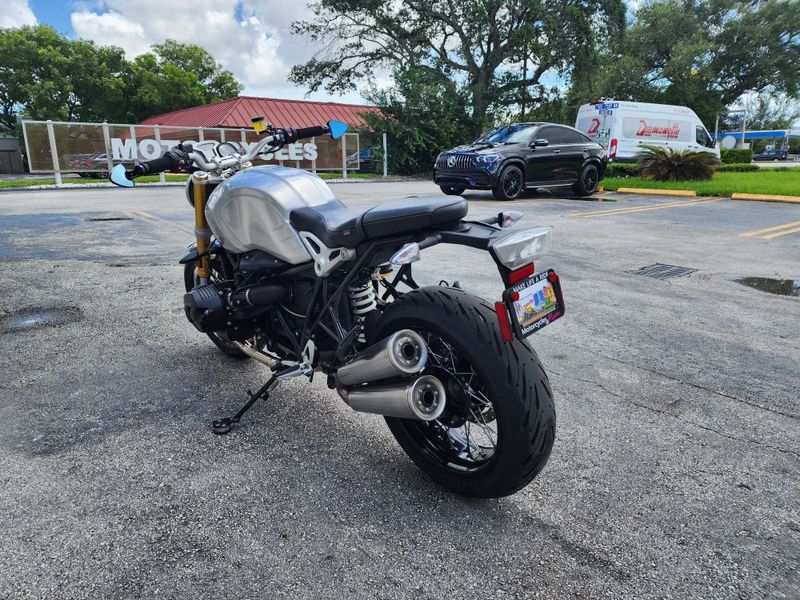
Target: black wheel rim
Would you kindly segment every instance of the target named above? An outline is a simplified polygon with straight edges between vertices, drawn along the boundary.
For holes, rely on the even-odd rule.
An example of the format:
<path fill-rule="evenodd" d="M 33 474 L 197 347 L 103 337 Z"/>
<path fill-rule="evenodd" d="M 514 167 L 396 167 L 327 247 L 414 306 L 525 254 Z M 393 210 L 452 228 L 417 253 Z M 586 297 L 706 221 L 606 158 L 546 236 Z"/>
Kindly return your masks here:
<path fill-rule="evenodd" d="M 509 169 L 506 173 L 503 179 L 503 190 L 506 195 L 510 197 L 514 197 L 521 191 L 522 183 L 522 173 L 517 169 Z"/>
<path fill-rule="evenodd" d="M 588 191 L 593 191 L 597 183 L 597 173 L 595 169 L 591 168 L 585 173 L 583 182 L 584 184 L 584 188 Z"/>
<path fill-rule="evenodd" d="M 447 391 L 447 401 L 444 413 L 434 421 L 405 420 L 407 430 L 429 460 L 457 473 L 471 473 L 482 469 L 492 462 L 500 443 L 499 426 L 494 405 L 482 379 L 464 353 L 452 342 L 434 333 L 419 331 L 428 344 L 429 356 L 428 363 L 424 372 L 439 377 Z"/>

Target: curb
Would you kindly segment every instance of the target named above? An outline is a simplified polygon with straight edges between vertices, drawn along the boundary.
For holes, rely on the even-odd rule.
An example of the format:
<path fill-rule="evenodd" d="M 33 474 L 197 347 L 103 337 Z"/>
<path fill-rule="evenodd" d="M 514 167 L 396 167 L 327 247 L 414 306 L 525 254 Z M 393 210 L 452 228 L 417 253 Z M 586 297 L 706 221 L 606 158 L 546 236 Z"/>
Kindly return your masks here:
<path fill-rule="evenodd" d="M 776 195 L 751 194 L 747 193 L 735 193 L 730 196 L 732 200 L 762 201 L 769 202 L 800 203 L 800 196 Z"/>
<path fill-rule="evenodd" d="M 637 188 L 624 188 L 622 187 L 615 190 L 619 193 L 628 193 L 652 195 L 677 196 L 684 197 L 696 197 L 696 192 L 693 190 L 675 190 L 659 189 Z"/>

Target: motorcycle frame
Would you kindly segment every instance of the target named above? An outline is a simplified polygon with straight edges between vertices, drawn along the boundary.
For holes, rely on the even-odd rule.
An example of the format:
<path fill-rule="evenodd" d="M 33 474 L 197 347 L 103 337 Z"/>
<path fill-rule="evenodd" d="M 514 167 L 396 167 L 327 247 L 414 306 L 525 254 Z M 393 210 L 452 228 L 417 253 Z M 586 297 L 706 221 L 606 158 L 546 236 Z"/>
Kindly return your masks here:
<path fill-rule="evenodd" d="M 508 276 L 511 271 L 502 264 L 493 250 L 492 244 L 497 237 L 506 232 L 496 224 L 496 218 L 485 221 L 471 221 L 463 220 L 453 225 L 367 241 L 356 247 L 356 258 L 341 264 L 337 270 L 346 272 L 343 279 L 332 290 L 327 277 L 315 276 L 314 284 L 305 312 L 305 319 L 299 340 L 288 325 L 280 307 L 275 307 L 284 332 L 291 341 L 297 360 L 302 360 L 302 350 L 315 333 L 324 333 L 336 343 L 335 358 L 342 363 L 357 338 L 362 326 L 358 323 L 349 331 L 344 330 L 334 310 L 336 304 L 346 292 L 353 280 L 365 269 L 371 269 L 387 262 L 394 253 L 405 244 L 417 242 L 421 250 L 443 243 L 467 246 L 490 252 L 505 285 L 509 285 Z M 209 244 L 209 239 L 203 239 L 202 251 L 198 234 L 198 244 L 180 263 L 196 262 L 199 276 L 203 263 L 207 269 L 209 254 L 222 253 L 226 269 L 232 266 L 228 253 L 217 241 Z M 402 294 L 397 288 L 400 282 L 413 289 L 420 287 L 413 278 L 410 263 L 400 266 L 391 282 L 384 278 L 379 279 L 386 290 L 380 299 L 397 298 Z M 309 261 L 289 268 L 266 279 L 264 283 L 307 271 L 314 273 L 313 261 Z M 198 215 L 198 206 L 205 206 L 207 185 L 194 186 L 195 211 Z M 203 214 L 203 221 L 196 217 L 196 231 L 210 233 Z M 318 303 L 321 307 L 315 312 L 311 312 Z M 326 318 L 330 318 L 330 323 L 325 323 Z"/>

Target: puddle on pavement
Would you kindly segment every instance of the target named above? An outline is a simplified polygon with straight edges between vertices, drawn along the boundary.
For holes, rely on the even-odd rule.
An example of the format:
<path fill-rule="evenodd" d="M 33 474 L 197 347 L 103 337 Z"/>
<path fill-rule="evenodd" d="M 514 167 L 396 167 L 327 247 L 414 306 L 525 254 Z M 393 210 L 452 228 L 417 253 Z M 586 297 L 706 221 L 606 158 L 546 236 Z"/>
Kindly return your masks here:
<path fill-rule="evenodd" d="M 0 318 L 0 331 L 11 333 L 28 331 L 46 326 L 55 326 L 78 320 L 83 316 L 79 308 L 71 307 L 59 307 L 57 308 L 36 308 L 24 309 Z"/>
<path fill-rule="evenodd" d="M 788 296 L 800 296 L 800 280 L 788 279 L 780 279 L 756 277 L 745 277 L 734 280 L 738 283 L 767 293 Z"/>

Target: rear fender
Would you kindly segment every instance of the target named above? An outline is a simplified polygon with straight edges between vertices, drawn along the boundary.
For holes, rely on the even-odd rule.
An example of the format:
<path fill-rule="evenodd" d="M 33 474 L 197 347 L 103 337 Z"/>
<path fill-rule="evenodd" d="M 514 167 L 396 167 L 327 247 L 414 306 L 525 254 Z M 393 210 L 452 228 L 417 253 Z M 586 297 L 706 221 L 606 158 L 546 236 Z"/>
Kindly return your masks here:
<path fill-rule="evenodd" d="M 420 250 L 442 243 L 466 246 L 480 250 L 488 251 L 498 269 L 504 284 L 508 287 L 511 270 L 502 263 L 494 250 L 493 245 L 496 241 L 511 232 L 507 229 L 503 229 L 491 222 L 479 221 L 460 221 L 458 224 L 447 228 L 443 228 L 431 233 L 419 242 Z"/>

